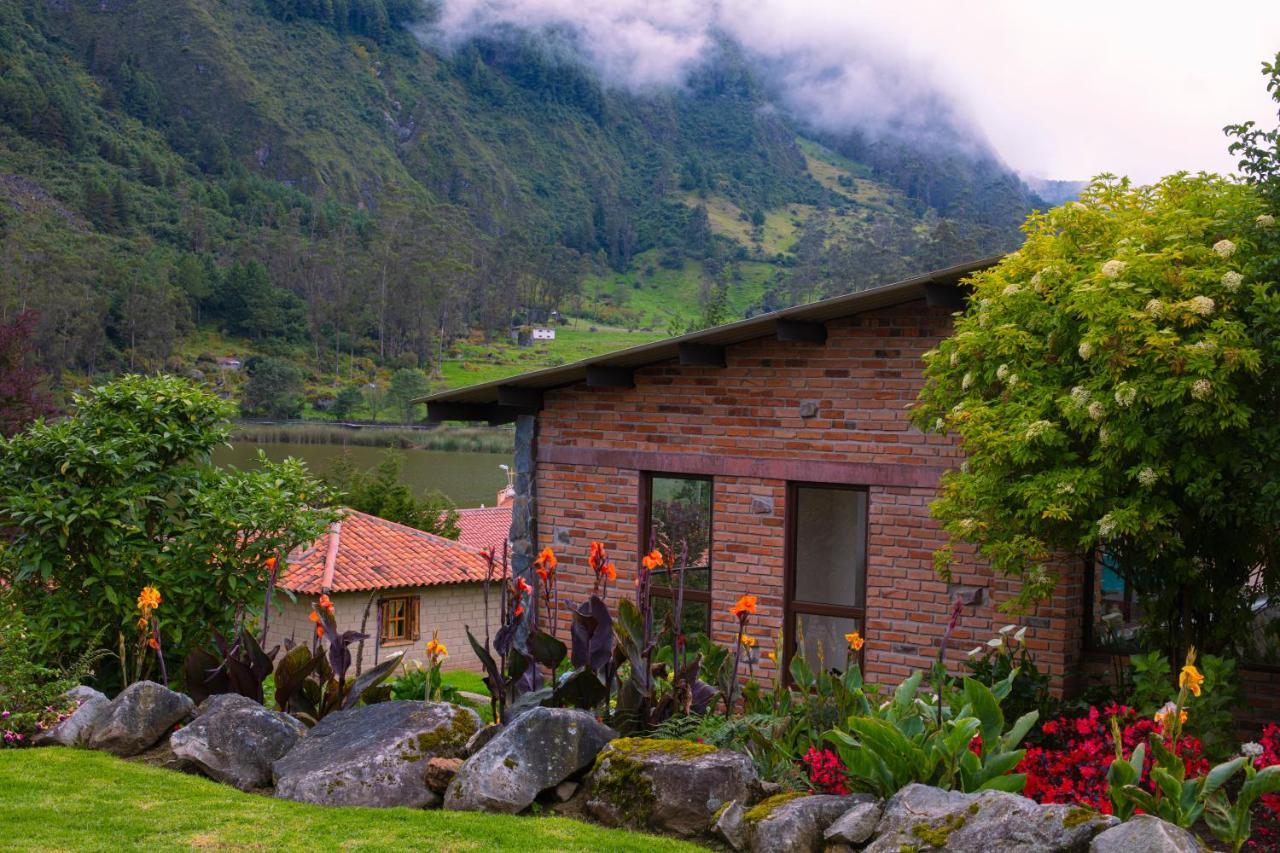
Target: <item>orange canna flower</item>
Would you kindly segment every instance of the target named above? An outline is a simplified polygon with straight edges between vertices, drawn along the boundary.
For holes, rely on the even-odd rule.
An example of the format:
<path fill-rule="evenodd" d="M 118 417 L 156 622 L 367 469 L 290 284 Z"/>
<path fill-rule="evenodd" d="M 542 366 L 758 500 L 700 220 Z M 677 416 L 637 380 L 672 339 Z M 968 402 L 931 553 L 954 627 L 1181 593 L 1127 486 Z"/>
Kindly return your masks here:
<path fill-rule="evenodd" d="M 317 624 L 315 630 L 315 634 L 317 638 L 322 638 L 325 632 L 323 626 Z"/>
<path fill-rule="evenodd" d="M 266 559 L 264 563 L 265 567 L 268 571 L 274 571 L 277 565 L 277 559 L 274 555 Z"/>
<path fill-rule="evenodd" d="M 756 614 L 757 597 L 753 595 L 743 595 L 730 610 L 731 614 L 740 620 L 745 622 L 747 615 L 752 615 Z"/>
<path fill-rule="evenodd" d="M 152 650 L 159 651 L 159 644 L 155 637 L 148 638 L 147 644 Z"/>
<path fill-rule="evenodd" d="M 863 648 L 865 641 L 858 631 L 854 631 L 845 635 L 846 642 L 847 642 L 850 649 L 854 651 L 859 651 Z"/>
<path fill-rule="evenodd" d="M 426 653 L 434 662 L 447 656 L 447 648 L 445 644 L 438 641 L 438 632 L 433 632 L 433 636 L 426 646 Z"/>
<path fill-rule="evenodd" d="M 652 571 L 663 566 L 664 562 L 662 555 L 656 548 L 647 555 L 642 558 L 642 564 L 646 570 Z"/>
<path fill-rule="evenodd" d="M 549 547 L 545 547 L 540 553 L 535 563 L 546 568 L 549 571 L 553 571 L 557 566 L 558 562 L 553 550 Z"/>
<path fill-rule="evenodd" d="M 161 604 L 161 597 L 156 587 L 152 586 L 145 586 L 139 594 L 137 601 L 137 608 L 147 614 Z"/>
<path fill-rule="evenodd" d="M 617 575 L 615 563 L 609 561 L 604 567 L 601 573 L 607 580 L 611 581 L 616 580 Z"/>
<path fill-rule="evenodd" d="M 516 587 L 517 592 L 522 593 L 527 593 L 531 591 L 531 587 L 523 577 L 517 578 Z"/>
<path fill-rule="evenodd" d="M 320 617 L 317 611 L 313 610 L 309 614 L 308 619 L 314 623 L 320 623 Z"/>
<path fill-rule="evenodd" d="M 514 611 L 514 617 L 519 618 L 524 613 L 524 609 L 523 605 L 517 605 Z"/>
<path fill-rule="evenodd" d="M 138 618 L 137 623 L 137 627 L 141 630 L 146 629 L 149 623 L 149 617 L 143 616 Z"/>
<path fill-rule="evenodd" d="M 333 611 L 334 607 L 328 595 L 326 594 L 321 594 L 319 598 L 319 606 L 324 609 L 329 611 Z"/>

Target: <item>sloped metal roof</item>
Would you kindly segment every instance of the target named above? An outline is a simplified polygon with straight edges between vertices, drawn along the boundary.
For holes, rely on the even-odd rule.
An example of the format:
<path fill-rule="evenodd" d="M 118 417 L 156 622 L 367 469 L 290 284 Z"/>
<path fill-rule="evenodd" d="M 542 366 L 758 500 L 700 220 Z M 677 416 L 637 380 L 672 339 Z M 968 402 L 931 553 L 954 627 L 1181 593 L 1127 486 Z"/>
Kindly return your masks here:
<path fill-rule="evenodd" d="M 962 293 L 947 293 L 948 289 L 957 288 L 966 276 L 994 265 L 1003 257 L 998 255 L 930 272 L 893 283 L 776 311 L 727 324 L 596 356 L 568 364 L 533 371 L 501 379 L 433 394 L 418 401 L 429 404 L 455 404 L 498 405 L 499 389 L 546 390 L 585 381 L 590 367 L 637 368 L 678 358 L 682 345 L 723 347 L 774 334 L 780 320 L 819 323 L 923 298 L 955 305 Z"/>

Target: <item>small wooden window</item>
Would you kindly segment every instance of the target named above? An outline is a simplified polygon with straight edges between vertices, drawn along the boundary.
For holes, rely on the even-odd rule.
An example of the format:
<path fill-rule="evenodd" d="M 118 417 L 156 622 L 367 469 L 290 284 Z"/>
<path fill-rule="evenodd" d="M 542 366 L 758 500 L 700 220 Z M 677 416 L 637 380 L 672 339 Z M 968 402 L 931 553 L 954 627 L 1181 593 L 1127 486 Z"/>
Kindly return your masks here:
<path fill-rule="evenodd" d="M 385 645 L 390 644 L 411 642 L 419 638 L 419 596 L 400 596 L 382 599 L 379 603 L 380 642 Z"/>
<path fill-rule="evenodd" d="M 868 511 L 868 491 L 864 488 L 827 484 L 789 483 L 788 487 L 787 562 L 785 641 L 788 658 L 802 644 L 806 660 L 813 669 L 844 668 L 846 633 L 865 630 L 865 617 Z"/>

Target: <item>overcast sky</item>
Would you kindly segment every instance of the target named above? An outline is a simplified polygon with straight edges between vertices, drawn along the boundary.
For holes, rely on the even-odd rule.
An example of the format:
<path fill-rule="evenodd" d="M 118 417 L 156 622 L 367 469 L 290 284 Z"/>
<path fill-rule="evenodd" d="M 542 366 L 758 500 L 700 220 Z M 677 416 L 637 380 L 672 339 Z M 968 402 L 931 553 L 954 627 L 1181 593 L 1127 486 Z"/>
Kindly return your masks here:
<path fill-rule="evenodd" d="M 859 22 L 902 49 L 913 62 L 932 68 L 934 80 L 956 94 L 1007 162 L 1021 171 L 1056 178 L 1083 178 L 1105 170 L 1147 180 L 1181 169 L 1231 172 L 1235 167 L 1220 128 L 1251 117 L 1267 128 L 1276 126 L 1277 104 L 1268 97 L 1259 64 L 1280 51 L 1280 2 L 1134 2 L 1130 0 L 1060 3 L 1006 0 L 999 2 L 894 2 L 894 13 L 849 11 L 855 4 L 818 0 L 834 19 Z M 813 4 L 789 1 L 778 5 L 794 10 Z"/>
<path fill-rule="evenodd" d="M 496 22 L 536 28 L 569 23 L 580 33 L 579 48 L 608 81 L 635 89 L 678 84 L 690 66 L 704 56 L 716 28 L 729 32 L 750 51 L 775 61 L 780 85 L 797 115 L 838 130 L 843 125 L 865 130 L 886 122 L 911 122 L 932 91 L 943 90 L 1015 170 L 1044 177 L 1081 180 L 1105 170 L 1147 181 L 1179 169 L 1229 172 L 1235 167 L 1220 128 L 1248 118 L 1275 127 L 1277 106 L 1267 95 L 1259 64 L 1280 51 L 1280 0 L 1223 3 L 1216 0 L 1073 0 L 1064 4 L 1033 0 L 499 0 L 444 0 L 443 30 L 459 37 Z"/>

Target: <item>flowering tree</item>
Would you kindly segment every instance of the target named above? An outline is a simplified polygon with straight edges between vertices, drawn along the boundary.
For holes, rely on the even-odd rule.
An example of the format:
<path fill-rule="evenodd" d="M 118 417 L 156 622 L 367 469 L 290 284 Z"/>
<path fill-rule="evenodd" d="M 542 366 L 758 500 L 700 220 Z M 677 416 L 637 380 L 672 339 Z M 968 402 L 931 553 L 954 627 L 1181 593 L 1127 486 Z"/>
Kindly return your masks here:
<path fill-rule="evenodd" d="M 215 629 L 224 631 L 263 606 L 273 559 L 318 536 L 337 513 L 322 508 L 327 494 L 297 460 L 261 464 L 253 472 L 216 468 L 208 462 L 209 451 L 228 437 L 230 405 L 188 381 L 172 377 L 129 376 L 75 397 L 73 415 L 55 423 L 38 423 L 0 444 L 0 525 L 15 533 L 0 557 L 0 578 L 30 622 L 33 652 L 45 661 L 76 655 L 101 643 L 116 653 L 120 674 L 128 678 L 126 640 L 145 628 L 138 656 L 162 650 L 153 617 L 161 605 L 164 653 L 180 656 Z"/>
<path fill-rule="evenodd" d="M 1103 175 L 1086 190 L 1079 201 L 1028 218 L 1024 247 L 971 279 L 974 295 L 951 337 L 926 355 L 927 381 L 914 416 L 920 428 L 958 435 L 968 461 L 945 477 L 933 509 L 955 541 L 972 542 L 997 571 L 1023 579 L 1021 604 L 1045 597 L 1055 587 L 1054 555 L 1086 555 L 1103 544 L 1138 590 L 1161 600 L 1156 608 L 1172 633 L 1216 649 L 1229 644 L 1248 597 L 1242 594 L 1251 579 L 1277 587 L 1273 534 L 1280 517 L 1280 421 L 1276 418 L 1280 373 L 1270 370 L 1280 352 L 1280 296 L 1257 272 L 1276 225 L 1253 188 L 1212 176 L 1178 174 L 1146 188 Z M 944 573 L 951 557 L 949 547 L 937 556 Z"/>

